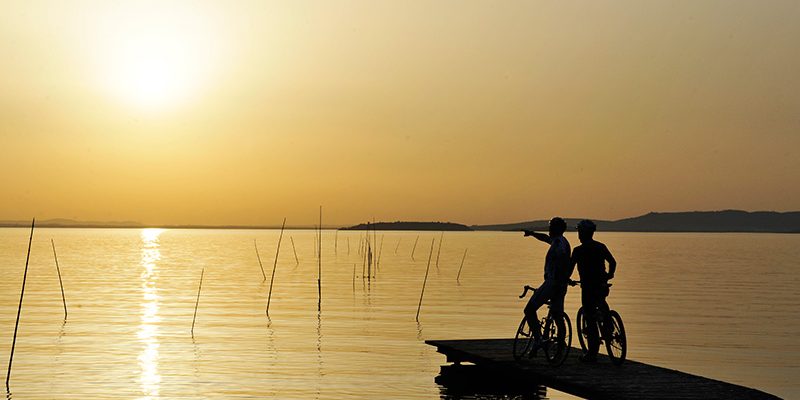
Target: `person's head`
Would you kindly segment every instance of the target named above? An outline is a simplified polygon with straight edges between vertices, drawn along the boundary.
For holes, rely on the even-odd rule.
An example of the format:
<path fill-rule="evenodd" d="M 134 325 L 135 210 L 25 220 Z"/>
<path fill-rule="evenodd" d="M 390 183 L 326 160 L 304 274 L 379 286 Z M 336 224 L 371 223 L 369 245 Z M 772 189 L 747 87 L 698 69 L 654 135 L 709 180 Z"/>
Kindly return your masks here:
<path fill-rule="evenodd" d="M 567 228 L 566 223 L 561 217 L 555 217 L 550 220 L 549 225 L 549 233 L 551 237 L 563 235 Z"/>
<path fill-rule="evenodd" d="M 590 220 L 581 220 L 577 225 L 578 234 L 580 242 L 583 243 L 592 240 L 593 235 L 596 230 L 596 224 Z"/>

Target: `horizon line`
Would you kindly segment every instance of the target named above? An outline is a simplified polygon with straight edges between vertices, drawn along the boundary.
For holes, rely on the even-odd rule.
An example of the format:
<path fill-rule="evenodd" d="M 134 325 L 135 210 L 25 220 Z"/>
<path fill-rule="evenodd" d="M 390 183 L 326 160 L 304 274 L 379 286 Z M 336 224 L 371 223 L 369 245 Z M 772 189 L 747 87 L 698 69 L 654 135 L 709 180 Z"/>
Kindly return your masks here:
<path fill-rule="evenodd" d="M 102 228 L 139 229 L 248 229 L 256 230 L 280 229 L 279 225 L 213 224 L 148 224 L 131 221 L 122 221 L 118 222 L 112 221 L 82 221 L 65 218 L 51 218 L 38 223 L 38 227 L 55 228 Z M 651 214 L 696 213 L 742 212 L 750 214 L 757 213 L 775 213 L 779 214 L 796 213 L 800 211 L 787 211 L 759 210 L 751 211 L 736 209 L 724 209 L 720 210 L 663 211 L 651 211 L 635 216 L 613 219 L 588 218 L 596 221 L 615 222 L 645 216 Z M 427 223 L 442 223 L 457 224 L 472 227 L 499 226 L 546 221 L 550 218 L 535 219 L 518 220 L 514 222 L 493 223 L 485 224 L 466 224 L 449 221 L 417 221 L 411 220 L 377 221 L 373 224 L 381 224 L 402 222 Z M 0 220 L 0 228 L 28 227 L 30 223 L 26 220 Z M 367 221 L 353 224 L 341 225 L 323 225 L 321 229 L 340 229 L 354 227 L 363 224 L 370 224 L 374 222 Z M 309 225 L 301 224 L 292 226 L 286 226 L 285 229 L 295 230 L 318 229 L 317 225 Z M 586 218 L 561 217 L 565 219 L 588 219 Z M 65 222 L 54 222 L 60 220 Z"/>

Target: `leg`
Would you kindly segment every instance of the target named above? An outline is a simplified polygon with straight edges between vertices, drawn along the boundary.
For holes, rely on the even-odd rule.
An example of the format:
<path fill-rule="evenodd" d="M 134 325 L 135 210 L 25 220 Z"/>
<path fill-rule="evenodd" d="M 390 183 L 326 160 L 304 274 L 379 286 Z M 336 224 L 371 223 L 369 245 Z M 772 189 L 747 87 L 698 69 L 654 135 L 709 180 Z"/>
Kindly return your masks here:
<path fill-rule="evenodd" d="M 524 313 L 533 333 L 535 340 L 539 341 L 541 337 L 541 328 L 538 317 L 537 310 L 550 298 L 551 287 L 546 281 L 537 289 L 527 304 L 524 310 Z"/>
<path fill-rule="evenodd" d="M 596 290 L 589 286 L 584 286 L 582 289 L 582 304 L 584 311 L 584 318 L 586 319 L 587 348 L 587 359 L 595 359 L 599 351 L 600 341 L 598 332 L 597 309 L 598 306 Z"/>
<path fill-rule="evenodd" d="M 564 300 L 567 292 L 567 288 L 566 286 L 562 288 L 556 288 L 555 292 L 556 292 L 551 300 L 550 312 L 554 316 L 554 320 L 557 326 L 558 336 L 558 340 L 563 340 L 566 334 L 566 326 L 562 315 L 564 312 Z"/>

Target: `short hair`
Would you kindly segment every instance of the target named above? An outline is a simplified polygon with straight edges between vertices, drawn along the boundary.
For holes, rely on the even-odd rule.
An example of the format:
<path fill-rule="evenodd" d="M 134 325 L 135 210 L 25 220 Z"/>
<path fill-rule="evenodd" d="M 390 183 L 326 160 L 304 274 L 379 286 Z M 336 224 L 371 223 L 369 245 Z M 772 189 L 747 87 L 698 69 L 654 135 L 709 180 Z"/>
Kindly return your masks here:
<path fill-rule="evenodd" d="M 592 233 L 597 230 L 596 224 L 592 221 L 587 219 L 583 219 L 585 220 L 582 220 L 576 225 L 576 229 L 583 232 Z"/>
<path fill-rule="evenodd" d="M 551 228 L 559 233 L 563 233 L 565 232 L 567 227 L 566 223 L 563 218 L 557 217 L 555 217 L 550 220 L 549 224 Z"/>

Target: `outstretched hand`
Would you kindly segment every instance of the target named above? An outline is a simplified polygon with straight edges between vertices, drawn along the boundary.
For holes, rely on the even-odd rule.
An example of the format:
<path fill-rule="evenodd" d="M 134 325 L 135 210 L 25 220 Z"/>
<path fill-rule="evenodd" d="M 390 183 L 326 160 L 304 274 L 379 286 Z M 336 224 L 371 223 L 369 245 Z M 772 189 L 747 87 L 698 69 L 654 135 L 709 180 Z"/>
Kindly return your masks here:
<path fill-rule="evenodd" d="M 523 229 L 524 235 L 525 237 L 530 236 L 532 236 L 534 232 L 529 230 Z"/>

